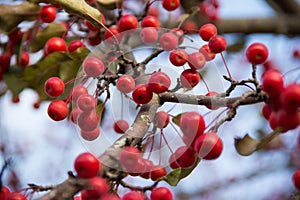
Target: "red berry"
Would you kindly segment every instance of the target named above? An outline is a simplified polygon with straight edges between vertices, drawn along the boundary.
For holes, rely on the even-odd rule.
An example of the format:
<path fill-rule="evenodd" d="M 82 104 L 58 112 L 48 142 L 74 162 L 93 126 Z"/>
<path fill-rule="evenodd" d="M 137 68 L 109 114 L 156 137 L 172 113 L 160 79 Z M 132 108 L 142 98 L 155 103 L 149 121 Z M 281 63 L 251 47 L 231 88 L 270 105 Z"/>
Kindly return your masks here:
<path fill-rule="evenodd" d="M 50 23 L 54 21 L 56 17 L 56 8 L 53 6 L 43 6 L 41 10 L 40 9 L 40 13 L 39 15 L 42 21 L 46 23 Z"/>
<path fill-rule="evenodd" d="M 119 33 L 119 29 L 116 27 L 110 27 L 109 29 L 105 31 L 104 36 L 105 41 L 109 43 L 109 44 L 113 44 L 117 42 L 118 44 L 121 41 L 122 37 L 121 33 L 120 35 Z M 115 38 L 112 37 L 114 36 Z"/>
<path fill-rule="evenodd" d="M 128 93 L 134 90 L 135 86 L 135 82 L 133 78 L 131 77 L 133 76 L 128 75 L 124 75 L 122 76 L 117 79 L 116 86 L 120 92 L 124 93 Z"/>
<path fill-rule="evenodd" d="M 140 33 L 140 37 L 143 43 L 147 44 L 151 44 L 156 42 L 158 39 L 158 33 L 156 28 L 150 27 L 146 27 L 142 29 Z"/>
<path fill-rule="evenodd" d="M 270 115 L 272 111 L 272 109 L 269 104 L 264 104 L 263 108 L 262 109 L 262 113 L 264 117 L 264 118 L 268 120 Z"/>
<path fill-rule="evenodd" d="M 84 112 L 88 112 L 94 110 L 96 106 L 97 101 L 96 101 L 95 97 L 89 94 L 84 94 L 80 96 L 79 97 L 77 101 L 77 104 L 78 108 Z"/>
<path fill-rule="evenodd" d="M 97 128 L 91 131 L 87 131 L 81 130 L 80 132 L 81 136 L 84 140 L 91 141 L 92 141 L 98 138 L 100 134 L 100 130 L 98 126 Z"/>
<path fill-rule="evenodd" d="M 25 196 L 22 194 L 18 192 L 13 192 L 9 193 L 6 197 L 5 200 L 27 200 L 26 196 Z"/>
<path fill-rule="evenodd" d="M 95 46 L 101 43 L 102 39 L 100 33 L 100 31 L 90 31 L 88 34 L 87 38 L 86 36 L 87 41 L 91 46 Z"/>
<path fill-rule="evenodd" d="M 194 87 L 198 84 L 200 80 L 200 76 L 198 72 L 192 69 L 189 69 L 185 70 L 181 73 L 180 78 L 181 83 L 183 87 L 188 88 L 190 89 Z"/>
<path fill-rule="evenodd" d="M 266 61 L 266 60 L 268 56 L 268 50 L 266 46 L 264 44 L 260 43 L 253 43 L 247 48 L 246 52 L 246 56 L 249 62 L 253 64 L 261 64 Z"/>
<path fill-rule="evenodd" d="M 87 20 L 84 20 L 85 25 L 87 26 L 89 30 L 93 31 L 97 31 L 101 29 L 101 27 L 95 27 L 92 23 Z M 107 23 L 106 22 L 104 15 L 102 13 L 101 17 L 102 21 L 100 22 L 103 24 Z"/>
<path fill-rule="evenodd" d="M 99 200 L 121 200 L 119 196 L 115 194 L 105 194 L 107 195 L 103 195 Z"/>
<path fill-rule="evenodd" d="M 142 178 L 149 179 L 150 177 L 150 173 L 154 165 L 153 165 L 152 161 L 151 161 L 147 159 L 143 159 L 144 164 L 145 168 L 144 172 L 140 175 Z"/>
<path fill-rule="evenodd" d="M 171 80 L 167 74 L 163 72 L 156 72 L 152 74 L 149 79 L 148 86 L 151 91 L 158 94 L 161 93 L 166 92 L 170 86 L 171 84 Z"/>
<path fill-rule="evenodd" d="M 141 25 L 143 28 L 146 27 L 156 27 L 156 28 L 160 27 L 160 23 L 157 17 L 149 15 L 145 17 L 144 17 L 141 23 Z"/>
<path fill-rule="evenodd" d="M 180 4 L 180 1 L 178 0 L 162 0 L 162 4 L 163 8 L 164 8 L 169 11 L 172 11 L 178 8 Z"/>
<path fill-rule="evenodd" d="M 213 107 L 214 101 L 213 103 L 213 98 L 211 98 L 211 105 L 206 105 L 207 108 L 213 110 L 215 110 L 219 108 L 220 107 L 214 106 Z M 217 92 L 212 91 L 208 92 L 205 96 L 209 96 L 207 97 L 212 96 L 216 96 L 219 94 Z"/>
<path fill-rule="evenodd" d="M 198 154 L 200 158 L 208 160 L 216 159 L 217 158 L 221 155 L 223 148 L 223 143 L 221 139 L 217 134 L 212 132 L 208 132 L 208 133 L 203 134 L 196 138 L 194 149 Z"/>
<path fill-rule="evenodd" d="M 300 170 L 298 169 L 299 170 L 295 171 L 292 177 L 292 181 L 294 185 L 297 189 L 298 190 L 300 190 Z"/>
<path fill-rule="evenodd" d="M 127 193 L 122 197 L 122 200 L 145 200 L 145 195 L 142 193 L 138 191 L 131 191 Z"/>
<path fill-rule="evenodd" d="M 179 124 L 180 128 L 183 133 L 187 138 L 186 144 L 189 146 L 192 144 L 196 137 L 202 135 L 205 129 L 205 122 L 203 116 L 196 112 L 186 112 L 180 117 Z"/>
<path fill-rule="evenodd" d="M 57 97 L 63 94 L 65 88 L 65 84 L 64 83 L 60 78 L 56 77 L 51 77 L 45 82 L 44 89 L 45 92 L 48 96 L 56 98 Z"/>
<path fill-rule="evenodd" d="M 115 122 L 113 126 L 114 129 L 116 133 L 124 133 L 128 130 L 129 126 L 130 125 L 126 122 L 128 121 L 123 120 L 119 120 Z"/>
<path fill-rule="evenodd" d="M 140 151 L 137 148 L 129 146 L 122 149 L 122 150 L 120 154 L 120 163 L 127 169 L 134 168 L 136 164 L 139 160 L 141 157 Z"/>
<path fill-rule="evenodd" d="M 205 57 L 206 61 L 209 61 L 214 59 L 216 55 L 215 53 L 211 52 L 210 48 L 209 48 L 208 44 L 204 44 L 199 50 L 199 52 L 201 52 Z"/>
<path fill-rule="evenodd" d="M 211 51 L 211 52 L 216 53 L 221 53 L 222 51 L 226 50 L 227 47 L 227 43 L 225 38 L 219 35 L 214 35 L 216 36 L 211 37 L 208 44 Z"/>
<path fill-rule="evenodd" d="M 78 125 L 81 129 L 81 130 L 89 132 L 90 131 L 92 131 L 98 127 L 99 122 L 99 118 L 95 111 L 90 111 L 92 112 L 84 112 L 80 113 L 77 120 L 78 124 Z"/>
<path fill-rule="evenodd" d="M 178 45 L 178 39 L 175 34 L 174 34 L 170 32 L 166 33 L 164 33 L 160 38 L 159 43 L 160 41 L 160 46 L 161 46 L 163 50 L 167 51 L 175 49 Z"/>
<path fill-rule="evenodd" d="M 52 37 L 54 38 L 51 38 L 46 42 L 44 50 L 44 55 L 47 56 L 47 55 L 57 51 L 58 52 L 65 52 L 67 50 L 67 46 L 65 40 L 61 38 L 57 37 Z"/>
<path fill-rule="evenodd" d="M 130 168 L 126 168 L 127 171 L 129 175 L 133 176 L 137 176 L 142 175 L 145 171 L 146 170 L 145 159 L 144 159 L 141 157 L 140 157 L 137 162 L 136 165 Z"/>
<path fill-rule="evenodd" d="M 215 25 L 210 23 L 206 24 L 205 24 L 201 26 L 199 30 L 199 34 L 202 39 L 202 40 L 207 41 L 209 41 L 211 37 L 214 37 L 212 36 L 217 35 L 217 29 Z"/>
<path fill-rule="evenodd" d="M 138 26 L 138 21 L 136 17 L 134 15 L 130 14 L 126 14 L 122 16 L 119 21 L 118 26 L 120 32 L 129 31 L 127 30 L 136 29 Z"/>
<path fill-rule="evenodd" d="M 173 200 L 173 195 L 172 193 L 168 188 L 164 187 L 158 187 L 153 189 L 150 196 L 151 200 Z"/>
<path fill-rule="evenodd" d="M 156 181 L 161 178 L 165 176 L 166 176 L 167 172 L 166 174 L 166 170 L 163 166 L 157 165 L 155 166 L 153 166 L 152 170 L 151 168 L 150 176 L 151 180 Z"/>
<path fill-rule="evenodd" d="M 158 7 L 151 6 L 150 8 L 149 6 L 148 13 L 146 14 L 153 16 L 158 17 L 160 13 L 159 14 L 159 10 Z"/>
<path fill-rule="evenodd" d="M 98 196 L 98 198 L 96 199 L 98 199 L 102 196 L 107 194 L 109 192 L 109 188 L 107 182 L 101 177 L 94 177 L 90 179 L 90 189 L 87 191 L 95 194 L 92 196 Z"/>
<path fill-rule="evenodd" d="M 103 63 L 100 59 L 93 57 L 89 57 L 84 61 L 83 66 L 83 71 L 84 71 L 86 75 L 91 77 L 96 78 L 101 75 L 104 71 L 104 67 L 105 68 Z"/>
<path fill-rule="evenodd" d="M 286 110 L 282 109 L 281 109 L 277 111 L 273 111 L 270 115 L 269 120 L 270 125 L 273 130 L 278 129 L 283 133 L 296 128 L 300 123 L 300 118 L 299 114 L 296 109 L 294 112 L 287 112 Z"/>
<path fill-rule="evenodd" d="M 195 163 L 196 159 L 196 154 L 193 149 L 189 148 L 185 146 L 180 146 L 174 153 L 174 157 L 175 155 L 176 162 L 179 166 L 180 167 L 184 168 L 188 168 L 192 166 Z"/>
<path fill-rule="evenodd" d="M 293 112 L 299 108 L 300 106 L 300 84 L 295 83 L 291 83 L 293 84 L 288 85 L 283 91 L 280 97 L 281 97 L 281 103 L 287 112 L 288 111 Z"/>
<path fill-rule="evenodd" d="M 156 115 L 157 123 L 157 127 L 161 129 L 166 127 L 169 123 L 170 122 L 170 118 L 168 113 L 163 111 L 159 111 L 161 112 L 157 112 Z"/>
<path fill-rule="evenodd" d="M 174 50 L 170 53 L 169 58 L 170 61 L 173 65 L 178 66 L 183 66 L 188 60 L 188 55 L 186 51 L 182 49 L 178 49 Z"/>
<path fill-rule="evenodd" d="M 66 103 L 64 101 L 60 100 L 54 100 L 49 104 L 47 112 L 48 112 L 49 117 L 55 121 L 60 121 L 66 118 L 68 114 L 68 107 Z"/>
<path fill-rule="evenodd" d="M 25 67 L 29 64 L 30 60 L 30 56 L 29 56 L 28 52 L 24 51 L 22 51 L 20 58 L 17 58 L 16 56 L 17 61 L 16 59 L 18 65 L 22 66 L 20 67 Z"/>
<path fill-rule="evenodd" d="M 135 103 L 140 104 L 145 104 L 151 101 L 152 97 L 153 97 L 153 93 L 152 92 L 147 84 L 140 84 L 136 86 L 132 94 L 133 99 Z"/>
<path fill-rule="evenodd" d="M 9 188 L 3 185 L 2 185 L 0 189 L 0 200 L 5 200 L 6 197 L 10 192 Z"/>
<path fill-rule="evenodd" d="M 78 85 L 74 87 L 70 93 L 72 97 L 72 102 L 76 104 L 78 99 L 81 95 L 88 94 L 88 92 L 87 88 L 81 85 Z"/>
<path fill-rule="evenodd" d="M 180 168 L 179 164 L 177 163 L 177 159 L 175 154 L 174 153 L 172 154 L 171 155 L 169 159 L 169 163 L 171 168 L 174 169 Z"/>
<path fill-rule="evenodd" d="M 262 88 L 266 93 L 272 97 L 280 96 L 284 88 L 284 80 L 282 76 L 282 74 L 275 70 L 268 70 L 263 74 L 262 81 Z"/>
<path fill-rule="evenodd" d="M 74 40 L 71 42 L 70 43 L 68 47 L 68 51 L 71 53 L 75 51 L 79 48 L 84 47 L 86 47 L 84 43 L 80 40 Z"/>
<path fill-rule="evenodd" d="M 182 29 L 188 34 L 194 34 L 198 32 L 198 28 L 196 23 L 193 21 L 189 20 L 187 21 L 183 24 Z"/>
<path fill-rule="evenodd" d="M 73 123 L 77 124 L 77 121 L 79 114 L 83 111 L 81 110 L 77 107 L 76 107 L 74 108 L 73 108 L 70 114 L 70 119 Z"/>
<path fill-rule="evenodd" d="M 191 53 L 188 57 L 188 63 L 191 68 L 192 69 L 197 70 L 203 68 L 206 62 L 205 56 L 200 52 L 195 52 Z"/>
<path fill-rule="evenodd" d="M 78 177 L 83 178 L 90 178 L 95 177 L 98 173 L 101 167 L 101 163 L 99 161 L 97 157 L 96 157 L 92 154 L 88 152 L 84 152 L 86 153 L 83 153 L 78 156 L 77 157 L 74 162 L 74 167 Z"/>

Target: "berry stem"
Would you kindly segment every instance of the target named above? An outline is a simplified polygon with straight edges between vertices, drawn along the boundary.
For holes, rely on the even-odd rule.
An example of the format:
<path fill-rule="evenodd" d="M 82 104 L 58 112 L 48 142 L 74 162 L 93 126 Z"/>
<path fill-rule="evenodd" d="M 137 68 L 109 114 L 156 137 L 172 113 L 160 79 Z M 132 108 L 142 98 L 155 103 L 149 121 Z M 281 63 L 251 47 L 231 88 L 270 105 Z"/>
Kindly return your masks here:
<path fill-rule="evenodd" d="M 221 54 L 222 60 L 224 64 L 227 71 L 229 77 L 232 79 L 232 77 L 228 67 L 224 56 L 222 52 L 219 54 Z"/>
<path fill-rule="evenodd" d="M 162 137 L 166 144 L 172 154 L 173 154 L 173 152 L 165 136 L 163 132 L 163 129 L 161 129 L 161 133 Z"/>

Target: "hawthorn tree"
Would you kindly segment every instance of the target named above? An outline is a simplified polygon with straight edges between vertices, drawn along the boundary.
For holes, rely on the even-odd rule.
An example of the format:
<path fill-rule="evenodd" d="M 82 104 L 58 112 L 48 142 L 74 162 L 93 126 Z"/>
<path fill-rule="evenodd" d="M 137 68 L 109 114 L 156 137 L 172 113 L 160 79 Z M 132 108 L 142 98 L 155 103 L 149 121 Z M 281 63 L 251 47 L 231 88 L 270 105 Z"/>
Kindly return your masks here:
<path fill-rule="evenodd" d="M 245 46 L 249 34 L 260 33 L 281 34 L 296 38 L 300 32 L 300 7 L 296 0 L 267 0 L 266 3 L 273 8 L 277 15 L 271 18 L 253 19 L 221 19 L 218 15 L 219 2 L 215 0 L 193 1 L 165 0 L 159 1 L 75 0 L 29 0 L 11 4 L 1 4 L 0 25 L 1 35 L 8 38 L 1 40 L 0 78 L 5 85 L 0 94 L 12 91 L 13 101 L 18 102 L 20 93 L 27 88 L 34 89 L 40 98 L 34 105 L 37 110 L 41 102 L 50 101 L 47 111 L 49 118 L 55 121 L 69 120 L 77 126 L 83 140 L 101 144 L 101 136 L 110 137 L 102 127 L 103 121 L 110 120 L 114 131 L 119 135 L 99 157 L 89 152 L 82 153 L 74 160 L 74 172 L 70 171 L 68 179 L 53 186 L 41 186 L 34 184 L 28 184 L 31 193 L 45 191 L 47 192 L 37 199 L 120 199 L 127 200 L 134 199 L 171 200 L 176 198 L 167 187 L 159 186 L 160 182 L 166 182 L 171 186 L 175 186 L 183 179 L 189 176 L 202 160 L 213 160 L 222 155 L 224 145 L 220 133 L 223 125 L 234 120 L 240 108 L 256 104 L 263 105 L 262 109 L 255 112 L 261 112 L 272 129 L 271 133 L 262 134 L 260 139 L 255 139 L 247 134 L 241 138 L 233 138 L 236 150 L 240 155 L 247 156 L 263 148 L 282 134 L 296 129 L 300 122 L 300 86 L 298 81 L 286 82 L 285 77 L 269 58 L 270 49 L 262 42 L 255 42 Z M 241 51 L 251 71 L 246 78 L 236 79 L 227 63 L 226 52 L 238 52 Z M 0 200 L 25 199 L 33 197 L 19 191 L 11 191 L 1 180 Z M 133 185 L 124 179 L 129 176 L 149 179 L 149 185 L 143 186 Z M 240 33 L 238 42 L 229 45 L 224 34 Z M 296 188 L 300 189 L 300 171 L 296 171 L 291 179 Z M 119 187 L 129 188 L 130 192 L 123 194 L 118 193 Z M 34 53 L 42 55 L 34 63 L 30 61 Z M 9 164 L 8 160 L 1 170 L 0 179 Z M 30 22 L 25 30 L 19 28 L 19 24 Z M 300 59 L 299 49 L 295 49 L 293 57 Z M 66 17 L 56 19 L 58 13 L 64 13 Z M 117 113 L 111 120 L 109 112 Z M 292 71 L 296 73 L 300 70 L 296 68 Z M 220 57 L 220 62 L 213 62 Z"/>

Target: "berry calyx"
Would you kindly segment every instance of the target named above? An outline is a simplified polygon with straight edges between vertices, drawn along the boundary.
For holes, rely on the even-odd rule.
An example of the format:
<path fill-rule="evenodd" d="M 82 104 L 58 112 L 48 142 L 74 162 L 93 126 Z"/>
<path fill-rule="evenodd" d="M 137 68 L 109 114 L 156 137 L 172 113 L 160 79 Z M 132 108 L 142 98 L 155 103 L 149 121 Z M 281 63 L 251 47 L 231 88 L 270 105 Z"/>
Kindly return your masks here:
<path fill-rule="evenodd" d="M 194 87 L 198 84 L 200 80 L 200 76 L 198 72 L 192 69 L 187 69 L 183 71 L 180 76 L 180 81 L 183 87 L 190 89 Z"/>
<path fill-rule="evenodd" d="M 51 102 L 48 107 L 47 112 L 50 118 L 55 121 L 60 121 L 66 118 L 68 114 L 68 107 L 66 103 L 64 101 L 60 100 L 55 100 Z"/>
<path fill-rule="evenodd" d="M 209 41 L 211 37 L 214 37 L 212 36 L 217 35 L 217 29 L 215 25 L 210 23 L 206 24 L 205 24 L 201 26 L 199 30 L 199 34 L 202 39 L 202 40 L 207 41 Z"/>
<path fill-rule="evenodd" d="M 150 196 L 151 200 L 173 200 L 173 195 L 172 193 L 168 188 L 164 187 L 158 187 L 153 189 Z"/>
<path fill-rule="evenodd" d="M 153 92 L 159 94 L 167 91 L 171 84 L 171 80 L 167 74 L 163 72 L 156 72 L 150 76 L 148 84 L 149 89 Z"/>
<path fill-rule="evenodd" d="M 135 103 L 140 104 L 145 104 L 151 101 L 152 97 L 153 97 L 153 93 L 152 92 L 147 84 L 140 84 L 136 86 L 132 94 L 133 99 Z"/>
<path fill-rule="evenodd" d="M 83 66 L 83 70 L 87 76 L 91 77 L 96 78 L 101 75 L 104 71 L 104 67 L 105 68 L 103 63 L 100 59 L 93 57 L 89 57 L 84 61 Z"/>
<path fill-rule="evenodd" d="M 122 120 L 118 120 L 114 123 L 113 127 L 116 133 L 124 133 L 128 130 L 129 126 L 130 125 L 126 122 L 128 121 Z"/>
<path fill-rule="evenodd" d="M 246 50 L 246 56 L 249 62 L 253 64 L 261 64 L 266 61 L 266 60 L 268 56 L 268 49 L 264 44 L 260 43 L 252 43 Z"/>
<path fill-rule="evenodd" d="M 195 152 L 198 153 L 199 157 L 203 159 L 210 160 L 216 159 L 217 158 L 221 155 L 223 148 L 223 143 L 221 139 L 217 134 L 212 132 L 208 132 L 208 133 L 203 134 L 196 138 L 194 148 Z"/>
<path fill-rule="evenodd" d="M 208 43 L 208 45 L 211 51 L 212 52 L 218 54 L 216 53 L 220 53 L 226 50 L 227 46 L 227 43 L 225 38 L 219 35 L 214 35 L 216 36 L 211 37 Z"/>
<path fill-rule="evenodd" d="M 98 173 L 101 167 L 101 163 L 99 161 L 97 157 L 96 157 L 92 154 L 88 152 L 86 152 L 81 154 L 75 159 L 74 166 L 75 170 L 79 178 L 90 178 L 95 177 Z"/>
<path fill-rule="evenodd" d="M 57 11 L 56 13 L 56 8 L 53 6 L 43 6 L 40 11 L 39 16 L 42 21 L 46 23 L 50 23 L 54 21 L 56 17 Z"/>
<path fill-rule="evenodd" d="M 131 77 L 133 76 L 128 75 L 124 75 L 122 76 L 117 79 L 116 86 L 120 92 L 125 93 L 125 94 L 130 92 L 134 90 L 135 86 L 135 82 L 133 78 Z"/>
<path fill-rule="evenodd" d="M 45 92 L 48 96 L 56 98 L 57 97 L 63 94 L 65 88 L 65 84 L 64 83 L 60 78 L 56 77 L 51 77 L 45 82 L 44 89 Z"/>

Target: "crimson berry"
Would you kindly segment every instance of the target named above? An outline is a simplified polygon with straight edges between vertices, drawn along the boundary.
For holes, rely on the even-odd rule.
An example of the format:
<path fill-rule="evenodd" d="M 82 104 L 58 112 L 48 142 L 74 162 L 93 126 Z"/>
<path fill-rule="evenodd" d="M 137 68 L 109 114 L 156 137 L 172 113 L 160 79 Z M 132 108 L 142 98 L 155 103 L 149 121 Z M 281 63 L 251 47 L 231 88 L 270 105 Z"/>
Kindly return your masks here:
<path fill-rule="evenodd" d="M 160 13 L 159 14 L 159 10 L 158 7 L 150 6 L 152 7 L 149 7 L 147 14 L 153 16 L 158 17 Z"/>
<path fill-rule="evenodd" d="M 122 76 L 117 79 L 116 86 L 120 92 L 125 93 L 125 94 L 130 92 L 134 90 L 135 86 L 135 82 L 133 78 L 131 77 L 133 76 L 128 75 L 124 75 Z"/>
<path fill-rule="evenodd" d="M 85 42 L 83 42 L 80 40 L 74 40 L 72 41 L 71 41 L 68 47 L 68 51 L 71 53 L 75 51 L 79 48 L 84 47 L 86 47 L 84 43 Z"/>
<path fill-rule="evenodd" d="M 120 197 L 115 194 L 106 194 L 102 196 L 99 200 L 121 200 Z"/>
<path fill-rule="evenodd" d="M 54 21 L 56 17 L 56 8 L 53 6 L 43 6 L 41 10 L 40 11 L 39 15 L 42 21 L 46 23 L 50 23 Z"/>
<path fill-rule="evenodd" d="M 5 199 L 10 192 L 9 188 L 3 185 L 2 185 L 0 189 L 1 189 L 0 192 L 0 200 L 5 200 Z"/>
<path fill-rule="evenodd" d="M 183 71 L 180 76 L 180 81 L 183 87 L 188 88 L 190 89 L 194 87 L 198 84 L 200 80 L 200 76 L 198 72 L 192 69 L 187 69 Z"/>
<path fill-rule="evenodd" d="M 191 53 L 188 57 L 188 63 L 191 68 L 192 69 L 197 70 L 203 68 L 206 62 L 205 57 L 201 52 L 195 52 Z"/>
<path fill-rule="evenodd" d="M 150 196 L 151 200 L 173 200 L 173 195 L 172 193 L 168 188 L 164 187 L 158 187 L 153 189 Z"/>
<path fill-rule="evenodd" d="M 91 31 L 87 34 L 89 35 L 85 38 L 87 38 L 87 42 L 92 46 L 95 46 L 101 43 L 102 39 L 99 31 Z"/>
<path fill-rule="evenodd" d="M 60 78 L 56 77 L 52 77 L 48 79 L 47 79 L 46 83 L 45 81 L 44 90 L 45 92 L 48 96 L 56 98 L 57 97 L 63 94 L 65 88 L 65 84 L 64 83 Z"/>
<path fill-rule="evenodd" d="M 22 66 L 20 67 L 25 67 L 29 64 L 30 60 L 30 57 L 28 52 L 24 51 L 23 50 L 20 56 L 20 58 L 17 58 L 16 56 L 17 61 L 16 59 L 18 65 Z"/>
<path fill-rule="evenodd" d="M 219 108 L 220 107 L 214 106 L 213 107 L 214 102 L 213 104 L 213 98 L 211 98 L 211 105 L 206 105 L 207 108 L 213 110 L 215 110 Z M 209 91 L 211 92 L 208 92 L 205 96 L 211 97 L 219 95 L 218 94 L 218 93 L 213 91 Z"/>
<path fill-rule="evenodd" d="M 85 140 L 90 141 L 92 141 L 98 138 L 100 134 L 100 129 L 98 126 L 97 128 L 91 131 L 87 131 L 81 130 L 80 133 L 81 137 Z"/>
<path fill-rule="evenodd" d="M 178 8 L 180 4 L 180 0 L 163 0 L 162 3 L 163 8 L 164 8 L 169 11 L 172 11 Z"/>
<path fill-rule="evenodd" d="M 105 68 L 103 63 L 100 59 L 93 57 L 89 57 L 84 61 L 83 66 L 83 71 L 84 71 L 86 75 L 91 77 L 96 78 L 101 75 L 104 71 L 104 67 Z"/>
<path fill-rule="evenodd" d="M 55 121 L 60 121 L 66 118 L 68 114 L 68 107 L 67 105 L 64 101 L 60 100 L 54 100 L 49 104 L 47 112 L 50 118 Z"/>
<path fill-rule="evenodd" d="M 94 110 L 96 106 L 97 101 L 96 101 L 95 97 L 89 94 L 84 94 L 80 96 L 79 97 L 77 101 L 77 104 L 78 108 L 84 112 L 88 112 Z"/>
<path fill-rule="evenodd" d="M 212 52 L 211 51 L 208 45 L 209 44 L 205 44 L 199 49 L 199 53 L 200 52 L 205 56 L 205 60 L 208 61 L 213 60 L 215 58 L 216 54 Z"/>
<path fill-rule="evenodd" d="M 203 116 L 196 112 L 187 112 L 181 115 L 179 122 L 179 126 L 184 135 L 185 136 L 186 136 L 188 141 L 186 141 L 187 146 L 190 146 L 195 139 L 197 137 L 203 134 L 204 131 L 206 126 L 205 127 L 205 122 Z"/>
<path fill-rule="evenodd" d="M 144 173 L 146 169 L 146 166 L 144 160 L 146 159 L 144 159 L 141 157 L 140 157 L 137 162 L 135 166 L 130 168 L 126 168 L 127 171 L 129 175 L 134 176 L 138 176 Z"/>
<path fill-rule="evenodd" d="M 170 118 L 168 113 L 163 111 L 160 111 L 156 113 L 157 125 L 157 127 L 161 129 L 166 127 L 169 123 L 170 122 Z"/>
<path fill-rule="evenodd" d="M 46 42 L 44 50 L 44 55 L 46 56 L 53 52 L 65 52 L 67 50 L 67 46 L 65 40 L 61 38 L 57 37 L 53 37 L 51 38 Z"/>
<path fill-rule="evenodd" d="M 95 27 L 92 23 L 87 20 L 84 20 L 84 24 L 88 27 L 89 30 L 93 31 L 97 31 L 101 29 L 100 27 Z M 101 23 L 104 24 L 106 23 L 106 20 L 103 14 L 101 16 L 101 21 L 102 19 Z"/>
<path fill-rule="evenodd" d="M 178 28 L 173 28 L 172 30 L 171 28 L 171 33 L 172 33 L 176 35 L 178 39 L 178 44 L 182 44 L 184 40 L 184 31 L 182 29 Z"/>
<path fill-rule="evenodd" d="M 122 197 L 122 200 L 145 200 L 145 195 L 142 193 L 138 191 L 131 191 L 127 193 Z"/>
<path fill-rule="evenodd" d="M 268 104 L 264 104 L 263 108 L 262 109 L 262 113 L 264 117 L 264 118 L 268 120 L 270 115 L 272 111 L 272 109 L 270 105 Z"/>
<path fill-rule="evenodd" d="M 173 50 L 170 54 L 169 57 L 170 62 L 175 66 L 183 66 L 188 60 L 188 56 L 187 52 L 183 49 L 177 49 Z"/>
<path fill-rule="evenodd" d="M 136 164 L 139 160 L 141 157 L 140 152 L 137 148 L 129 146 L 122 149 L 122 151 L 120 153 L 120 163 L 127 169 L 134 168 Z"/>
<path fill-rule="evenodd" d="M 120 35 L 119 33 L 119 29 L 116 27 L 110 27 L 109 29 L 105 31 L 104 36 L 105 41 L 109 43 L 109 44 L 113 44 L 117 42 L 117 43 L 121 41 L 122 37 L 121 33 Z M 114 36 L 115 38 L 112 37 Z"/>
<path fill-rule="evenodd" d="M 183 24 L 182 29 L 188 34 L 194 34 L 198 32 L 197 30 L 198 30 L 197 24 L 193 21 L 189 20 L 187 21 Z"/>
<path fill-rule="evenodd" d="M 81 85 L 76 85 L 78 86 L 73 87 L 70 93 L 71 93 L 73 103 L 75 103 L 76 104 L 78 99 L 81 95 L 88 94 L 88 92 L 87 88 Z"/>
<path fill-rule="evenodd" d="M 269 121 L 270 125 L 273 130 L 278 129 L 283 133 L 296 128 L 299 125 L 300 121 L 300 117 L 298 112 L 297 111 L 297 110 L 293 112 L 287 112 L 286 110 L 282 109 L 280 109 L 280 110 L 272 112 L 269 117 Z"/>
<path fill-rule="evenodd" d="M 149 15 L 145 17 L 144 17 L 141 23 L 141 25 L 143 28 L 146 27 L 156 27 L 156 28 L 160 27 L 160 23 L 157 17 Z"/>
<path fill-rule="evenodd" d="M 118 120 L 114 123 L 113 127 L 116 133 L 124 133 L 128 130 L 129 126 L 130 125 L 126 122 L 128 121 L 122 120 Z"/>
<path fill-rule="evenodd" d="M 158 33 L 156 28 L 150 27 L 146 27 L 142 29 L 140 33 L 140 37 L 143 43 L 147 44 L 151 44 L 156 42 L 158 39 Z"/>
<path fill-rule="evenodd" d="M 281 95 L 281 103 L 285 109 L 286 110 L 292 112 L 293 112 L 298 109 L 298 108 L 300 105 L 300 84 L 295 83 L 291 83 L 293 84 L 288 85 L 283 91 Z"/>
<path fill-rule="evenodd" d="M 150 177 L 150 173 L 154 165 L 153 165 L 152 161 L 147 159 L 143 159 L 144 165 L 145 168 L 143 173 L 140 175 L 142 178 L 149 179 Z"/>
<path fill-rule="evenodd" d="M 264 44 L 260 43 L 252 43 L 246 50 L 246 56 L 249 62 L 253 64 L 261 64 L 266 61 L 266 60 L 268 56 L 268 50 L 266 46 Z"/>
<path fill-rule="evenodd" d="M 219 35 L 214 35 L 216 36 L 211 37 L 208 43 L 209 49 L 210 47 L 211 52 L 216 53 L 220 53 L 225 50 L 226 50 L 227 46 L 227 43 L 225 38 Z"/>
<path fill-rule="evenodd" d="M 193 149 L 189 148 L 185 146 L 180 146 L 174 153 L 174 157 L 175 155 L 176 163 L 180 166 L 178 167 L 186 168 L 190 167 L 195 163 L 196 159 L 196 154 Z"/>
<path fill-rule="evenodd" d="M 150 176 L 151 180 L 156 181 L 161 178 L 165 176 L 166 176 L 167 173 L 165 168 L 163 166 L 157 165 L 155 166 L 153 166 L 152 170 L 151 168 Z"/>
<path fill-rule="evenodd" d="M 262 81 L 262 88 L 269 96 L 273 97 L 280 96 L 284 88 L 284 80 L 282 76 L 282 74 L 275 70 L 268 70 L 263 74 Z"/>
<path fill-rule="evenodd" d="M 209 41 L 211 37 L 214 37 L 212 36 L 217 35 L 217 29 L 215 25 L 210 23 L 206 24 L 205 24 L 201 26 L 199 30 L 199 34 L 202 39 L 202 40 L 207 41 Z"/>
<path fill-rule="evenodd" d="M 6 197 L 5 200 L 27 200 L 26 196 L 18 192 L 13 192 L 9 193 Z"/>
<path fill-rule="evenodd" d="M 292 181 L 295 187 L 299 190 L 300 190 L 300 170 L 298 169 L 299 170 L 295 171 L 292 177 Z"/>
<path fill-rule="evenodd" d="M 126 14 L 122 16 L 119 21 L 118 26 L 120 32 L 129 31 L 127 30 L 136 29 L 138 26 L 138 21 L 136 17 L 134 15 L 130 14 Z"/>
<path fill-rule="evenodd" d="M 98 198 L 99 198 L 104 195 L 108 193 L 109 189 L 107 182 L 101 177 L 94 177 L 90 179 L 90 186 L 88 192 L 92 192 L 97 194 L 94 196 L 98 196 Z"/>
<path fill-rule="evenodd" d="M 88 152 L 81 153 L 83 154 L 78 155 L 74 162 L 74 167 L 77 174 L 79 178 L 90 178 L 95 177 L 98 173 L 101 167 L 101 163 L 99 161 L 97 157 L 96 157 L 92 154 Z"/>
<path fill-rule="evenodd" d="M 153 93 L 152 92 L 147 84 L 140 84 L 136 86 L 132 94 L 133 99 L 135 103 L 140 104 L 145 104 L 151 101 L 152 97 L 153 97 Z"/>
<path fill-rule="evenodd" d="M 174 169 L 180 168 L 180 166 L 177 162 L 177 159 L 175 154 L 174 153 L 170 155 L 172 156 L 169 157 L 169 163 L 171 168 Z"/>
<path fill-rule="evenodd" d="M 208 133 L 203 134 L 196 138 L 194 149 L 197 154 L 198 152 L 198 154 L 200 158 L 208 160 L 212 160 L 217 158 L 221 155 L 223 148 L 223 143 L 221 139 L 217 134 L 212 132 L 208 132 Z"/>
<path fill-rule="evenodd" d="M 170 32 L 166 33 L 164 33 L 160 38 L 159 43 L 160 41 L 160 46 L 161 46 L 163 50 L 167 51 L 175 49 L 178 45 L 178 39 L 175 34 L 174 34 Z"/>
<path fill-rule="evenodd" d="M 149 79 L 148 86 L 151 91 L 158 94 L 167 91 L 171 84 L 171 80 L 167 74 L 163 72 L 156 72 L 152 74 Z"/>
<path fill-rule="evenodd" d="M 96 129 L 99 123 L 99 118 L 96 112 L 94 111 L 90 111 L 92 112 L 84 112 L 80 113 L 77 120 L 78 124 L 79 127 L 84 131 L 88 131 L 88 132 L 93 130 Z"/>

